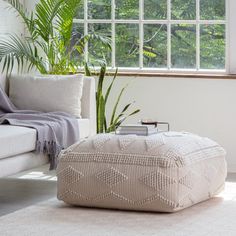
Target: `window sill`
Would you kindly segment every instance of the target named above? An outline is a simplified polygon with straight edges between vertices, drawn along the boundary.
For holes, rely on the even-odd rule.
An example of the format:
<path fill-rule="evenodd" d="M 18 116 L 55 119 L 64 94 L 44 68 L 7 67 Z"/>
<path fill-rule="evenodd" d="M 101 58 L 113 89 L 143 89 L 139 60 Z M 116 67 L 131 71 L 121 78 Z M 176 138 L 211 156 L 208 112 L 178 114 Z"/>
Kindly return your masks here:
<path fill-rule="evenodd" d="M 236 74 L 228 74 L 224 71 L 205 71 L 199 72 L 185 71 L 187 72 L 181 71 L 141 71 L 134 69 L 128 70 L 127 68 L 123 69 L 124 68 L 118 68 L 118 72 L 117 75 L 119 76 L 134 77 L 151 77 L 172 78 L 180 78 L 201 79 L 218 79 L 235 80 L 236 78 Z M 115 73 L 115 69 L 109 68 L 107 68 L 107 73 L 105 73 L 109 76 L 113 76 Z M 95 67 L 95 70 L 91 74 L 95 76 L 99 74 L 99 67 Z"/>
<path fill-rule="evenodd" d="M 206 73 L 202 72 L 201 73 L 187 72 L 175 72 L 177 71 L 169 72 L 164 72 L 152 71 L 148 72 L 148 71 L 128 70 L 122 70 L 122 68 L 118 71 L 117 76 L 136 77 L 151 77 L 172 78 L 178 78 L 207 79 L 217 79 L 236 80 L 236 74 L 229 74 L 220 71 L 214 72 L 207 71 Z M 106 74 L 106 75 L 110 76 L 114 76 L 116 70 L 108 68 Z M 99 75 L 99 68 L 95 68 L 95 69 L 92 73 L 93 77 Z M 84 71 L 80 69 L 79 73 L 84 73 Z"/>
<path fill-rule="evenodd" d="M 211 73 L 213 74 L 208 73 L 210 74 L 184 73 L 176 73 L 150 72 L 118 72 L 118 76 L 140 77 L 156 77 L 175 78 L 184 78 L 209 79 L 227 79 L 229 80 L 236 79 L 236 74 L 217 74 Z M 115 73 L 111 72 L 107 73 L 110 75 L 112 75 Z"/>

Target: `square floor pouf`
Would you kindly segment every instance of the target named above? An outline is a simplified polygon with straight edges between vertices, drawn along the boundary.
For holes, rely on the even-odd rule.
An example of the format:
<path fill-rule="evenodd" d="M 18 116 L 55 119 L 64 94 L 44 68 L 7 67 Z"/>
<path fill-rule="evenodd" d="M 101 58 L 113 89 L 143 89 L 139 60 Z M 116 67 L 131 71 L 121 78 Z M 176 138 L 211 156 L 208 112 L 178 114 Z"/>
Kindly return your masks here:
<path fill-rule="evenodd" d="M 58 181 L 58 198 L 69 204 L 81 206 L 132 210 L 166 212 L 174 212 L 208 199 L 219 193 L 224 187 L 227 170 L 226 171 L 225 150 L 215 142 L 207 138 L 200 137 L 196 135 L 184 132 L 165 132 L 149 136 L 102 134 L 90 138 L 77 143 L 61 153 L 57 171 Z"/>

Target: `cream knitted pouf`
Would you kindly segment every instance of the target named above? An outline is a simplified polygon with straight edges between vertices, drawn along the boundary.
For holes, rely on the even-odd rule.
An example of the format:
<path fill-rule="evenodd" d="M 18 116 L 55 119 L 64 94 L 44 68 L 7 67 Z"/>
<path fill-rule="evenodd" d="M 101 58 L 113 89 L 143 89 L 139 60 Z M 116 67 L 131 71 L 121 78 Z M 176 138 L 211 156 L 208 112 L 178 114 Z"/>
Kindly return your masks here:
<path fill-rule="evenodd" d="M 177 211 L 210 198 L 218 193 L 223 189 L 226 176 L 226 172 L 225 152 L 223 148 L 213 141 L 207 138 L 203 138 L 186 132 L 166 132 L 155 135 L 148 136 L 101 134 L 77 143 L 61 153 L 57 172 L 58 180 L 58 199 L 62 200 L 67 203 L 80 206 L 110 208 L 132 210 L 150 211 L 171 212 Z"/>

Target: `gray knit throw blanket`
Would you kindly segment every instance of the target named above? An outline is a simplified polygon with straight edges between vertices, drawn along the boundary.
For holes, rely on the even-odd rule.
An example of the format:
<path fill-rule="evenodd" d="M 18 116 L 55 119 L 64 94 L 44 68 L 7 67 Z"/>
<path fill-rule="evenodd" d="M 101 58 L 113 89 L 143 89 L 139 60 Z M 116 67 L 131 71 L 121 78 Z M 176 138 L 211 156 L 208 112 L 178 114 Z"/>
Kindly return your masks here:
<path fill-rule="evenodd" d="M 37 133 L 36 153 L 41 153 L 49 155 L 50 169 L 56 169 L 58 161 L 58 156 L 61 150 L 73 144 L 79 140 L 79 131 L 78 122 L 75 117 L 65 113 L 61 112 L 54 112 L 44 113 L 36 111 L 26 110 L 20 110 L 15 107 L 1 87 L 0 88 L 0 125 L 8 124 L 16 126 L 21 126 L 36 129 Z"/>

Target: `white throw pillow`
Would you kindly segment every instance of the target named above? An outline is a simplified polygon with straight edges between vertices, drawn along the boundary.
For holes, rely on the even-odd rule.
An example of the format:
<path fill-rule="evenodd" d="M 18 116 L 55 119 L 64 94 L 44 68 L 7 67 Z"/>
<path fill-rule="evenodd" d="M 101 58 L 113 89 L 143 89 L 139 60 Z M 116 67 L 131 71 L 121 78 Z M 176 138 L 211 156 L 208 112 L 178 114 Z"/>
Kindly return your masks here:
<path fill-rule="evenodd" d="M 34 110 L 46 112 L 59 111 L 65 112 L 73 115 L 79 118 L 81 117 L 81 100 L 83 88 L 83 75 L 78 74 L 76 75 L 42 75 L 32 76 L 28 75 L 24 76 L 11 76 L 10 81 L 9 96 L 14 105 L 19 109 L 28 110 Z"/>

